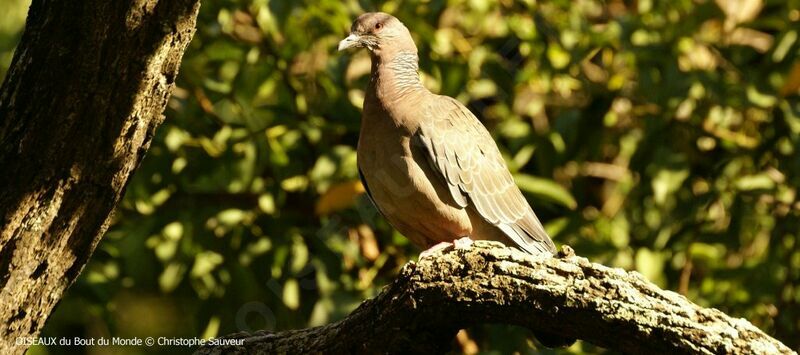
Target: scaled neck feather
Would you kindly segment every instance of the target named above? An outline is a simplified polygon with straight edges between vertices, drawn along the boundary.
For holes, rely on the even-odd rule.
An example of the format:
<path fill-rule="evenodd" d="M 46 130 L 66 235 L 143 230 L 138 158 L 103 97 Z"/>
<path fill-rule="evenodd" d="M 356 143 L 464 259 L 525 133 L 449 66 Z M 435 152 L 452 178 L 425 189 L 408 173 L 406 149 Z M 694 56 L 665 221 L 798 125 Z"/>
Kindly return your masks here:
<path fill-rule="evenodd" d="M 421 82 L 419 74 L 418 56 L 416 52 L 403 51 L 397 53 L 387 60 L 377 57 L 372 57 L 372 73 L 371 84 L 376 86 L 379 99 L 386 100 L 395 101 L 410 97 L 417 93 L 427 92 Z"/>

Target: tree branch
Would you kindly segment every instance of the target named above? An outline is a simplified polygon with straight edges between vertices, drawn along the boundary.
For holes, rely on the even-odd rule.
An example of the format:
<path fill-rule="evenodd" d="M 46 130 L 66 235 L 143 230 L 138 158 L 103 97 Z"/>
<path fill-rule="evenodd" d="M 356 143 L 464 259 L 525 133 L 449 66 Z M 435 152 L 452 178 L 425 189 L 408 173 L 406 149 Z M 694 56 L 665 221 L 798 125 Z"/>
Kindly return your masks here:
<path fill-rule="evenodd" d="M 403 353 L 407 352 L 440 353 L 448 351 L 453 337 L 459 329 L 482 323 L 500 323 L 516 325 L 569 338 L 578 338 L 603 347 L 628 353 L 695 353 L 706 354 L 729 353 L 793 353 L 790 349 L 743 319 L 735 319 L 714 308 L 702 308 L 676 293 L 662 290 L 636 273 L 592 263 L 585 258 L 576 256 L 568 246 L 557 257 L 528 255 L 494 242 L 477 241 L 470 248 L 451 249 L 405 265 L 394 282 L 375 298 L 364 302 L 345 319 L 325 326 L 272 333 L 265 331 L 232 334 L 225 338 L 243 340 L 242 346 L 208 346 L 198 349 L 197 354 L 246 353 Z"/>

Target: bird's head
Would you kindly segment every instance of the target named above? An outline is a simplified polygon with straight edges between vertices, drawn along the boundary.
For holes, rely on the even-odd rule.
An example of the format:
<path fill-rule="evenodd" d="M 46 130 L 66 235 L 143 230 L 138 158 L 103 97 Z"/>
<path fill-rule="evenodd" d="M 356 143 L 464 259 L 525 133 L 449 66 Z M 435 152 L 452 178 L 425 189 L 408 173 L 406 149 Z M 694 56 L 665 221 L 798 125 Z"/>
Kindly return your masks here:
<path fill-rule="evenodd" d="M 339 43 L 338 49 L 339 51 L 351 48 L 367 48 L 374 56 L 383 57 L 400 52 L 412 52 L 416 54 L 417 50 L 409 31 L 402 22 L 393 16 L 382 12 L 375 12 L 373 13 L 366 13 L 360 16 L 356 19 L 351 27 L 350 35 Z"/>

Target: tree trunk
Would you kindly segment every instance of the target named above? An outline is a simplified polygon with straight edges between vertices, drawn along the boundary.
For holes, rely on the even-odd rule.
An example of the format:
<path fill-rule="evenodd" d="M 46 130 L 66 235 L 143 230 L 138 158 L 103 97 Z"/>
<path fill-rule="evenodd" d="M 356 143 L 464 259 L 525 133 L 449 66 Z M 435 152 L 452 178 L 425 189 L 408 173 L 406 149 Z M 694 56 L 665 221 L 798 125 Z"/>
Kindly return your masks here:
<path fill-rule="evenodd" d="M 568 247 L 556 258 L 549 255 L 531 256 L 503 246 L 497 242 L 477 241 L 472 246 L 422 258 L 418 263 L 409 263 L 401 271 L 396 281 L 375 298 L 367 301 L 342 321 L 320 327 L 275 333 L 263 332 L 233 334 L 199 349 L 197 354 L 400 353 L 446 353 L 458 329 L 482 323 L 499 323 L 523 326 L 532 330 L 574 339 L 582 339 L 597 345 L 625 353 L 704 354 L 791 354 L 791 350 L 743 319 L 731 318 L 718 310 L 702 308 L 678 294 L 660 289 L 637 273 L 606 267 L 576 256 Z"/>
<path fill-rule="evenodd" d="M 173 87 L 183 53 L 194 33 L 199 0 L 71 1 L 34 0 L 30 8 L 26 28 L 0 92 L 0 277 L 0 353 L 22 353 L 27 347 L 16 343 L 19 339 L 36 335 L 68 286 L 77 278 L 107 228 L 112 211 L 124 192 L 127 182 L 148 148 L 156 128 L 163 120 L 162 114 Z"/>

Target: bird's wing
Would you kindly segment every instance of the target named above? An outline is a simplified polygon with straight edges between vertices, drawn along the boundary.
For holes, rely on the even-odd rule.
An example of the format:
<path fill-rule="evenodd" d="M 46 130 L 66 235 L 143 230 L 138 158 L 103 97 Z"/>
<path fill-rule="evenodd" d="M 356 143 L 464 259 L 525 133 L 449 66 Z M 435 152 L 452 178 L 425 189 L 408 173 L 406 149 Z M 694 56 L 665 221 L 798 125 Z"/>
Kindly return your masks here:
<path fill-rule="evenodd" d="M 428 105 L 424 107 L 426 118 L 421 120 L 420 128 L 415 136 L 416 144 L 421 145 L 427 154 L 434 171 L 439 172 L 446 182 L 455 201 L 462 207 L 472 205 L 483 218 L 503 231 L 510 239 L 527 252 L 534 254 L 544 252 L 555 253 L 555 247 L 531 208 L 516 185 L 492 137 L 476 117 L 463 105 L 455 99 L 444 96 L 438 96 Z"/>

